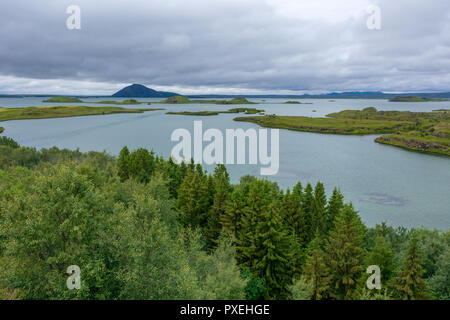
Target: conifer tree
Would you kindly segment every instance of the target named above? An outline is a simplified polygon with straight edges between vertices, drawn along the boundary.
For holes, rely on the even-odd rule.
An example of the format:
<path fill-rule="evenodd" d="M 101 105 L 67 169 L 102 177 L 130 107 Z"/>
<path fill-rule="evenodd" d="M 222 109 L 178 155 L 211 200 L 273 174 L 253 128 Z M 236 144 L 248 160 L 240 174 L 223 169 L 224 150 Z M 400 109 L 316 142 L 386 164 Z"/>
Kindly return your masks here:
<path fill-rule="evenodd" d="M 361 277 L 364 270 L 365 250 L 361 247 L 365 229 L 357 213 L 351 205 L 346 205 L 336 219 L 335 225 L 333 230 L 330 234 L 325 250 L 325 261 L 329 270 L 331 278 L 330 290 L 329 293 L 331 297 L 338 299 L 353 299 L 357 288 L 358 281 Z"/>
<path fill-rule="evenodd" d="M 213 183 L 214 191 L 213 203 L 209 213 L 208 226 L 206 231 L 206 235 L 209 249 L 211 249 L 216 247 L 218 239 L 222 230 L 222 221 L 226 206 L 231 190 L 228 172 L 223 164 L 219 164 L 215 169 L 214 175 L 212 179 Z"/>
<path fill-rule="evenodd" d="M 381 282 L 383 286 L 386 286 L 391 279 L 395 271 L 394 253 L 390 244 L 384 237 L 379 235 L 375 238 L 375 242 L 374 246 L 369 253 L 367 259 L 367 265 L 376 265 L 380 267 L 381 273 Z"/>
<path fill-rule="evenodd" d="M 286 297 L 288 287 L 291 283 L 292 278 L 289 249 L 289 241 L 282 224 L 278 209 L 274 204 L 269 204 L 269 210 L 263 211 L 256 227 L 256 234 L 254 245 L 256 249 L 252 252 L 254 261 L 253 262 L 254 269 L 257 275 L 265 279 L 265 287 L 267 291 L 266 298 L 272 298 L 281 299 Z"/>
<path fill-rule="evenodd" d="M 408 254 L 405 260 L 403 269 L 399 275 L 399 277 L 395 279 L 394 284 L 395 289 L 402 299 L 407 300 L 419 300 L 428 299 L 429 297 L 428 293 L 429 289 L 422 277 L 423 272 L 421 256 L 419 249 L 418 239 L 413 235 L 409 245 L 409 249 Z"/>
<path fill-rule="evenodd" d="M 144 183 L 148 183 L 154 171 L 155 167 L 155 161 L 153 152 L 150 152 L 146 149 L 140 148 L 130 153 L 130 175 L 136 178 L 139 182 Z"/>
<path fill-rule="evenodd" d="M 343 197 L 343 196 L 339 189 L 335 188 L 326 208 L 326 233 L 328 234 L 332 229 L 334 225 L 336 217 L 337 217 L 344 206 Z"/>
<path fill-rule="evenodd" d="M 235 241 L 235 243 L 239 236 L 239 232 L 241 231 L 242 224 L 243 212 L 246 204 L 241 188 L 236 188 L 231 194 L 229 200 L 227 201 L 224 213 L 221 218 L 221 222 L 223 227 L 226 232 L 233 236 L 233 241 Z"/>
<path fill-rule="evenodd" d="M 130 173 L 130 158 L 129 160 L 130 154 L 129 149 L 125 146 L 120 152 L 117 164 L 118 168 L 118 175 L 120 179 L 121 183 L 129 179 Z"/>
<path fill-rule="evenodd" d="M 312 208 L 312 230 L 319 230 L 320 236 L 324 236 L 326 231 L 326 209 L 327 201 L 324 186 L 321 182 L 318 182 L 315 187 L 314 192 L 314 198 Z"/>
<path fill-rule="evenodd" d="M 306 245 L 310 242 L 314 235 L 315 230 L 313 228 L 312 210 L 314 202 L 313 190 L 311 185 L 309 182 L 305 188 L 302 199 L 302 209 L 304 216 L 304 224 L 306 232 Z"/>
<path fill-rule="evenodd" d="M 248 184 L 244 184 L 244 189 L 249 188 L 243 191 L 247 193 L 246 205 L 243 209 L 239 232 L 236 240 L 237 242 L 237 247 L 238 261 L 242 264 L 248 267 L 253 271 L 255 263 L 257 262 L 257 257 L 255 257 L 255 253 L 258 249 L 256 245 L 256 227 L 259 220 L 263 217 L 264 213 L 269 211 L 269 206 L 273 200 L 273 196 L 271 192 L 271 186 L 267 180 L 254 179 L 253 181 Z"/>
<path fill-rule="evenodd" d="M 166 163 L 164 167 L 164 171 L 165 175 L 168 179 L 168 186 L 169 192 L 172 198 L 176 199 L 178 194 L 178 189 L 182 181 L 180 171 L 180 166 L 173 161 L 172 157 L 170 157 L 168 161 Z"/>
<path fill-rule="evenodd" d="M 310 290 L 310 300 L 320 300 L 326 298 L 329 290 L 330 282 L 330 273 L 324 259 L 324 254 L 321 248 L 319 234 L 317 233 L 315 238 L 311 242 L 308 248 L 308 255 L 303 272 L 303 276 L 304 280 L 308 282 L 311 286 Z"/>
<path fill-rule="evenodd" d="M 178 198 L 175 205 L 180 212 L 180 220 L 185 226 L 205 228 L 207 223 L 209 210 L 211 206 L 211 190 L 208 181 L 208 177 L 198 170 L 188 169 L 185 177 L 178 191 Z"/>

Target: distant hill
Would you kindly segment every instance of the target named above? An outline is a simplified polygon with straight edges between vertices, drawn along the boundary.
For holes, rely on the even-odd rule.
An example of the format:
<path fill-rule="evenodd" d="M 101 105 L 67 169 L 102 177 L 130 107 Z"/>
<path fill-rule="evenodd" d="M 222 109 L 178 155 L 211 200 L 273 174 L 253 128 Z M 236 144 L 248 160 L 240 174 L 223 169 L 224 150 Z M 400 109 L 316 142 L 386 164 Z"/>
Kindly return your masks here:
<path fill-rule="evenodd" d="M 149 88 L 143 85 L 137 84 L 133 84 L 126 87 L 113 94 L 112 97 L 131 98 L 129 97 L 144 98 L 154 98 L 152 97 L 161 98 L 165 98 L 179 95 L 177 93 L 157 91 Z"/>
<path fill-rule="evenodd" d="M 189 98 L 232 98 L 236 97 L 255 98 L 264 98 L 309 99 L 389 99 L 394 98 L 398 96 L 419 96 L 423 98 L 435 98 L 437 99 L 450 98 L 450 92 L 430 93 L 404 93 L 398 94 L 385 93 L 377 91 L 371 92 L 364 92 L 353 91 L 349 92 L 336 92 L 323 94 L 311 95 L 312 94 L 294 95 L 287 94 L 279 95 L 275 94 L 261 95 L 219 95 L 215 94 L 203 95 L 188 95 Z"/>
<path fill-rule="evenodd" d="M 446 99 L 441 99 L 425 97 L 411 96 L 398 96 L 396 97 L 391 99 L 388 101 L 395 102 L 434 102 L 449 101 Z"/>

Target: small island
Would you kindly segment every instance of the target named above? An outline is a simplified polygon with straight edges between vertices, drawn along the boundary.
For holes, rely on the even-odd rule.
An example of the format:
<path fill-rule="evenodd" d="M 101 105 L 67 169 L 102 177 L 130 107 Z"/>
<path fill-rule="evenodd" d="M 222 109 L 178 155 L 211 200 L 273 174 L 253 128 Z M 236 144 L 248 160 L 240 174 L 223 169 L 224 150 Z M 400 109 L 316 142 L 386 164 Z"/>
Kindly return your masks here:
<path fill-rule="evenodd" d="M 57 97 L 52 97 L 48 99 L 43 101 L 45 103 L 79 103 L 83 101 L 79 99 L 79 98 L 63 96 L 55 96 Z"/>
<path fill-rule="evenodd" d="M 113 114 L 124 113 L 141 113 L 149 111 L 163 110 L 161 109 L 149 109 L 151 108 L 136 109 L 116 107 L 97 107 L 79 106 L 67 106 L 43 106 L 19 108 L 6 108 L 0 107 L 0 122 L 14 120 L 35 119 L 58 118 L 70 117 Z"/>
<path fill-rule="evenodd" d="M 3 127 L 0 127 L 0 134 L 3 133 L 4 129 Z"/>
<path fill-rule="evenodd" d="M 287 101 L 283 103 L 286 104 L 314 104 L 312 103 L 305 102 L 295 101 Z"/>
<path fill-rule="evenodd" d="M 281 116 L 273 115 L 246 117 L 236 117 L 234 121 L 252 122 L 264 127 L 285 129 L 299 131 L 329 134 L 354 135 L 384 134 L 375 140 L 376 142 L 404 148 L 408 150 L 450 156 L 450 114 L 437 112 L 382 111 L 378 111 L 372 107 L 361 110 L 346 110 L 336 113 L 328 114 L 326 118 L 314 118 L 299 116 Z"/>
<path fill-rule="evenodd" d="M 235 108 L 225 111 L 196 111 L 192 112 L 188 111 L 176 112 L 167 112 L 166 114 L 173 115 L 177 115 L 196 116 L 211 116 L 228 113 L 235 113 L 256 114 L 262 114 L 266 111 L 265 110 L 261 110 L 254 108 Z"/>
<path fill-rule="evenodd" d="M 245 98 L 235 98 L 231 100 L 190 100 L 189 98 L 182 96 L 176 96 L 174 97 L 170 97 L 164 100 L 160 101 L 160 103 L 169 104 L 216 104 L 220 105 L 241 104 L 257 104 L 249 101 Z"/>
<path fill-rule="evenodd" d="M 448 101 L 448 99 L 442 99 L 430 98 L 414 96 L 398 96 L 389 100 L 391 102 L 437 102 Z"/>

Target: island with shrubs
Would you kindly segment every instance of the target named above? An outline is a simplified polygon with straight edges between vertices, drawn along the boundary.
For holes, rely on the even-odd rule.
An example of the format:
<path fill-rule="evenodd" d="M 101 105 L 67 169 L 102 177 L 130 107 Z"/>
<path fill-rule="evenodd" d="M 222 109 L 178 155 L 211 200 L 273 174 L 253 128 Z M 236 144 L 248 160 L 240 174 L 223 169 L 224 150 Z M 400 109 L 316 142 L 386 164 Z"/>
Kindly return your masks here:
<path fill-rule="evenodd" d="M 375 139 L 376 142 L 404 148 L 408 150 L 450 156 L 450 114 L 446 112 L 421 112 L 399 111 L 379 111 L 372 107 L 361 110 L 345 110 L 340 112 L 328 114 L 326 118 L 315 118 L 300 116 L 283 116 L 271 115 L 247 117 L 236 117 L 234 121 L 252 122 L 264 127 L 276 128 L 300 131 L 330 134 L 355 135 L 385 134 Z"/>
<path fill-rule="evenodd" d="M 448 101 L 448 99 L 443 99 L 431 98 L 415 96 L 398 96 L 388 100 L 391 102 L 437 102 Z"/>
<path fill-rule="evenodd" d="M 234 108 L 226 111 L 197 111 L 189 112 L 191 111 L 173 112 L 168 112 L 165 114 L 174 115 L 180 115 L 199 116 L 210 116 L 229 113 L 235 113 L 256 114 L 262 114 L 266 111 L 254 108 Z"/>
<path fill-rule="evenodd" d="M 0 122 L 13 120 L 34 119 L 59 118 L 70 117 L 113 114 L 122 113 L 142 113 L 146 111 L 152 111 L 161 110 L 163 109 L 148 108 L 136 109 L 116 107 L 103 107 L 97 106 L 93 107 L 83 106 L 70 106 L 64 105 L 62 106 L 37 106 L 21 108 L 6 108 L 0 107 Z M 3 131 L 1 127 L 0 133 Z"/>

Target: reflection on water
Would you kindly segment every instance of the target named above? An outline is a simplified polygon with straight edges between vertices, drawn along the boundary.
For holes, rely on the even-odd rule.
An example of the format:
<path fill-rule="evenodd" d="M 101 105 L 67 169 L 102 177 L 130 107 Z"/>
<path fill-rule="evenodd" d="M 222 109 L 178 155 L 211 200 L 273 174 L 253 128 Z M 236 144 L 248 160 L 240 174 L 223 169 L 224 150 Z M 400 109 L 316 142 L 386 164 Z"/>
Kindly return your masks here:
<path fill-rule="evenodd" d="M 398 197 L 393 196 L 388 194 L 380 193 L 366 193 L 364 197 L 360 200 L 362 201 L 386 206 L 404 206 L 409 202 L 407 201 L 409 200 Z"/>

